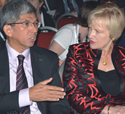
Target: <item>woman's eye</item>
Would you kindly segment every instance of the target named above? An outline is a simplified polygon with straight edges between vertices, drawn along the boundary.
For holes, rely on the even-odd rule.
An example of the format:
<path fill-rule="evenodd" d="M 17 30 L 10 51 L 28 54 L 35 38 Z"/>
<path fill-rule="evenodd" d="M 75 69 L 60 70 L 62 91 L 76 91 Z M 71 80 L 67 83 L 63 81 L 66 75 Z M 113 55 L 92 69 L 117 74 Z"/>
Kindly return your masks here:
<path fill-rule="evenodd" d="M 101 32 L 97 30 L 96 32 L 98 33 L 102 33 Z"/>

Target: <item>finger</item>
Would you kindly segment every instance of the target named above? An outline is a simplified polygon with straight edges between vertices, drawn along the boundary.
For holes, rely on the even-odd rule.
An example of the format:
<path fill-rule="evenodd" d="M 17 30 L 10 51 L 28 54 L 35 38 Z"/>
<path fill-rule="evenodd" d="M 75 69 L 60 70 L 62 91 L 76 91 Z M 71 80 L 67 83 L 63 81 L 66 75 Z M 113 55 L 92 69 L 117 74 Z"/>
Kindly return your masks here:
<path fill-rule="evenodd" d="M 64 91 L 64 88 L 55 86 L 50 85 L 46 85 L 46 89 L 53 91 Z"/>
<path fill-rule="evenodd" d="M 55 97 L 51 98 L 48 97 L 47 99 L 44 99 L 44 101 L 59 101 L 59 98 L 53 98 Z"/>
<path fill-rule="evenodd" d="M 57 96 L 59 98 L 65 98 L 63 97 L 67 94 L 65 92 L 55 91 L 49 91 L 48 93 L 50 98 L 52 96 L 53 97 Z"/>
<path fill-rule="evenodd" d="M 64 99 L 64 94 L 62 95 L 57 94 L 55 95 L 49 95 L 49 98 L 55 98 L 60 99 Z"/>
<path fill-rule="evenodd" d="M 44 81 L 40 82 L 40 84 L 45 84 L 45 85 L 51 82 L 53 78 L 52 77 Z"/>
<path fill-rule="evenodd" d="M 65 97 L 63 96 L 57 96 L 59 95 L 53 96 L 50 95 L 48 96 L 43 100 L 46 101 L 59 101 L 59 99 L 63 99 Z"/>

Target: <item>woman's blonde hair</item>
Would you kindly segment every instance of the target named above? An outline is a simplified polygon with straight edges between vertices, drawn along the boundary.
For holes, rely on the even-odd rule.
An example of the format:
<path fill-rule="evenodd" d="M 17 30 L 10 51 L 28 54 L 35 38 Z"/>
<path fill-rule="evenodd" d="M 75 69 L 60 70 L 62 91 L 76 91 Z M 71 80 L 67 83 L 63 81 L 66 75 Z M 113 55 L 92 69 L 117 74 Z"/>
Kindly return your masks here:
<path fill-rule="evenodd" d="M 90 12 L 89 16 L 88 17 L 88 25 L 92 24 L 96 24 L 96 20 L 97 22 L 99 18 L 100 20 L 100 18 L 104 20 L 105 21 L 103 21 L 109 31 L 111 40 L 112 38 L 116 38 L 114 39 L 116 40 L 120 37 L 125 26 L 125 22 L 123 13 L 121 11 L 118 7 L 118 6 L 113 3 L 106 3 L 106 4 L 99 6 Z"/>

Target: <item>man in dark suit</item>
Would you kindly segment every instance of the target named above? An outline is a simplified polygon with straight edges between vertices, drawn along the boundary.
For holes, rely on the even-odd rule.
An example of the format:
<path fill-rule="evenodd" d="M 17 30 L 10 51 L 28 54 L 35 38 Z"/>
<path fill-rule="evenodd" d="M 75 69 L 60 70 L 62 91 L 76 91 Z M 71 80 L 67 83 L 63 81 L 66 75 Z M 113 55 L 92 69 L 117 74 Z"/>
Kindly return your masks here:
<path fill-rule="evenodd" d="M 63 14 L 64 14 L 64 7 L 63 0 L 44 0 L 44 4 L 42 6 L 46 11 L 46 12 L 54 10 L 56 10 L 56 11 L 53 18 L 56 20 Z"/>
<path fill-rule="evenodd" d="M 0 47 L 0 114 L 69 114 L 69 105 L 67 99 L 66 99 L 64 90 L 61 86 L 61 81 L 58 72 L 58 56 L 54 53 L 48 50 L 35 46 L 33 46 L 36 39 L 37 32 L 38 28 L 38 23 L 36 13 L 36 9 L 29 3 L 25 0 L 11 0 L 2 8 L 1 13 L 1 28 L 5 33 L 7 37 L 6 43 Z"/>
<path fill-rule="evenodd" d="M 42 6 L 44 2 L 44 0 L 26 0 L 29 2 L 37 9 L 37 16 L 39 23 L 40 21 L 41 27 L 42 27 L 46 26 L 55 27 L 55 23 L 51 15 L 50 15 L 46 12 Z"/>

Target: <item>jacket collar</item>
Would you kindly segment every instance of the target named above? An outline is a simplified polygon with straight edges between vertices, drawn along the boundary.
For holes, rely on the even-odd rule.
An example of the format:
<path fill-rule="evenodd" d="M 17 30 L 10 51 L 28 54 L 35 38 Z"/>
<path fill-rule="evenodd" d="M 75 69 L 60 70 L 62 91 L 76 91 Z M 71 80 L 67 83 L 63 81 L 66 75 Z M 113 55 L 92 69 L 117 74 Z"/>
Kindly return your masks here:
<path fill-rule="evenodd" d="M 114 48 L 113 48 L 111 56 L 113 63 L 114 66 L 118 76 L 121 83 L 120 88 L 120 95 L 122 94 L 125 89 L 125 68 L 124 70 L 125 62 L 125 58 L 124 60 L 125 56 L 125 49 L 119 47 L 115 45 L 114 44 Z M 99 62 L 102 52 L 102 50 L 92 50 L 93 53 L 92 56 L 94 63 L 93 70 L 94 74 L 97 87 L 99 90 L 100 92 L 101 90 L 102 95 L 106 95 L 106 94 L 101 87 L 101 83 L 99 79 L 99 77 L 98 70 L 97 70 Z M 95 57 L 94 55 L 95 53 Z"/>

